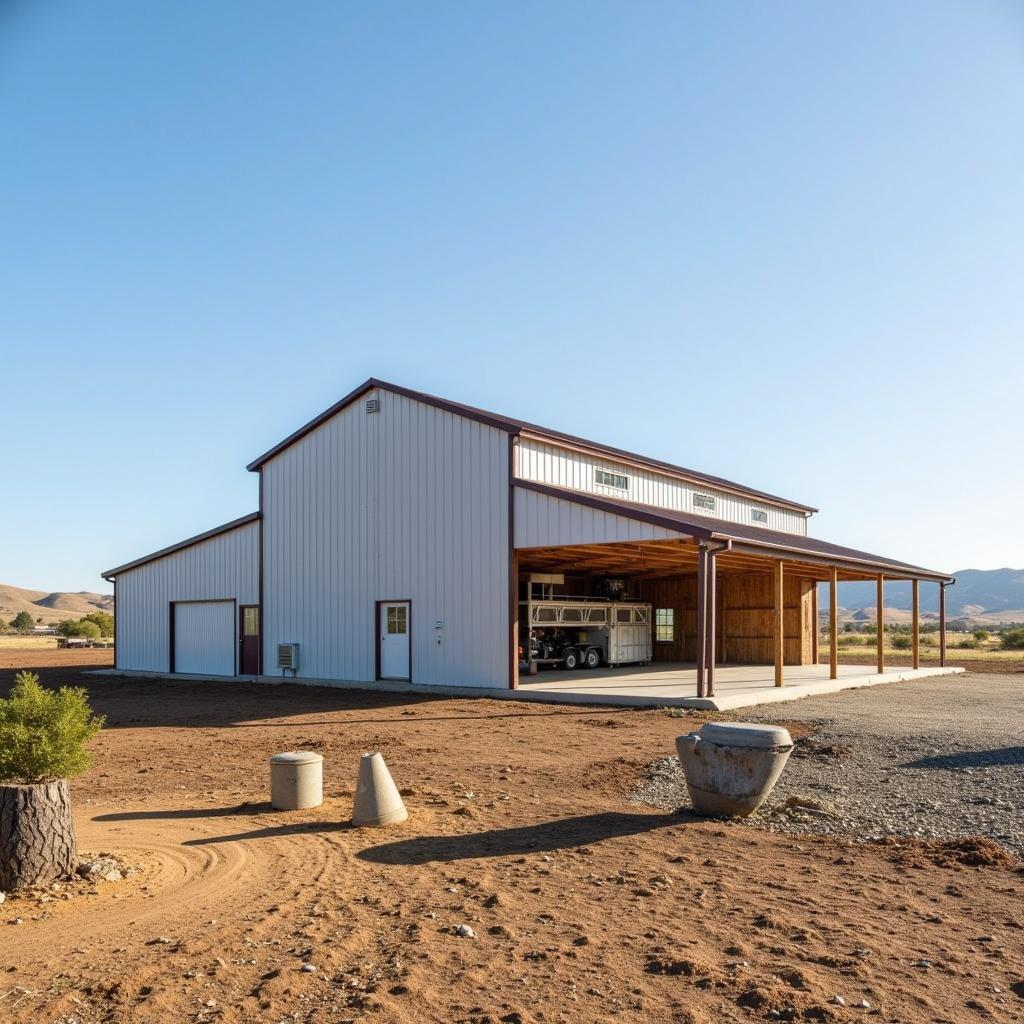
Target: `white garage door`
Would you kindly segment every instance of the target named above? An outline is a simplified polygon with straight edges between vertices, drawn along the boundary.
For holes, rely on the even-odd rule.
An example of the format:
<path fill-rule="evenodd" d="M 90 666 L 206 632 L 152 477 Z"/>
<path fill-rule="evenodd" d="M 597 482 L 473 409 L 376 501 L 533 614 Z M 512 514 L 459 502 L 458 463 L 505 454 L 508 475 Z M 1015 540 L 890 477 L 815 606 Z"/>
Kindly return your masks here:
<path fill-rule="evenodd" d="M 179 602 L 175 604 L 174 648 L 175 652 L 174 669 L 176 673 L 235 676 L 235 649 L 236 645 L 234 603 L 229 601 L 212 602 Z"/>

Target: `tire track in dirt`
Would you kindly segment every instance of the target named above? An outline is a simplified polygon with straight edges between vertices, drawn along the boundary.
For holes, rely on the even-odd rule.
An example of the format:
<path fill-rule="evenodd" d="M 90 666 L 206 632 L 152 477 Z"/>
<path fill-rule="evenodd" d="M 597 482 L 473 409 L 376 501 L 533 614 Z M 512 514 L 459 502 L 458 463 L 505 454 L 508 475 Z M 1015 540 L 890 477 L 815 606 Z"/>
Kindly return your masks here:
<path fill-rule="evenodd" d="M 282 904 L 294 899 L 303 884 L 325 881 L 338 870 L 332 864 L 338 852 L 328 837 L 311 829 L 298 834 L 268 835 L 266 818 L 242 816 L 217 818 L 217 829 L 193 819 L 145 819 L 120 821 L 116 831 L 99 819 L 78 823 L 80 848 L 108 851 L 140 866 L 139 874 L 125 882 L 101 883 L 98 896 L 43 904 L 43 917 L 32 920 L 31 905 L 20 913 L 26 919 L 15 936 L 8 930 L 9 961 L 25 965 L 56 949 L 95 953 L 104 947 L 109 951 L 166 936 L 175 943 L 197 940 L 205 947 L 216 933 L 269 903 Z M 301 846 L 302 879 L 293 876 L 297 847 Z"/>

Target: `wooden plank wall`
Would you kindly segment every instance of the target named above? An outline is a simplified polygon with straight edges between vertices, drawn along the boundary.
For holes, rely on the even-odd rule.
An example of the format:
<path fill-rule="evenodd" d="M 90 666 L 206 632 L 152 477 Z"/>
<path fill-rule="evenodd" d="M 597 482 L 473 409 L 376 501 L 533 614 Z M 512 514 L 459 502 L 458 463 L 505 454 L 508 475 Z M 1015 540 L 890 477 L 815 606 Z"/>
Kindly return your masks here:
<path fill-rule="evenodd" d="M 717 578 L 718 602 L 717 664 L 771 664 L 774 660 L 773 637 L 773 579 L 771 574 L 719 574 Z M 654 660 L 659 661 L 694 661 L 696 657 L 696 576 L 691 576 L 643 581 L 640 586 L 641 596 L 655 607 L 675 608 L 676 638 L 673 643 L 654 643 Z M 784 587 L 785 664 L 812 664 L 813 582 L 787 574 Z"/>

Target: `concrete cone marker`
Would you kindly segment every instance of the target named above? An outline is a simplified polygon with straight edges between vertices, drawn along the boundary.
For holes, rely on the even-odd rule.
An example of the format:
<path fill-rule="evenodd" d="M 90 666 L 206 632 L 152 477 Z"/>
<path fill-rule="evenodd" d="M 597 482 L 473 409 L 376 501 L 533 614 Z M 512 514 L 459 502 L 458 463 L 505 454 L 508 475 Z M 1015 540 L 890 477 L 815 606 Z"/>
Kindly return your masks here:
<path fill-rule="evenodd" d="M 358 827 L 396 824 L 408 819 L 408 812 L 381 754 L 377 752 L 365 754 L 361 757 L 354 801 L 352 824 Z"/>

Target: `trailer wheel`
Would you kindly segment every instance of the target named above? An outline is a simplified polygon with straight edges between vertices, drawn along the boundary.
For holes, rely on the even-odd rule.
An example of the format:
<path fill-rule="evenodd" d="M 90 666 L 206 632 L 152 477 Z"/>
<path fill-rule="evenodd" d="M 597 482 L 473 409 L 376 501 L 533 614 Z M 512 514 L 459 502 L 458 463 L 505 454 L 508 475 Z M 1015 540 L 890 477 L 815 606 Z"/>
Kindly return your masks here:
<path fill-rule="evenodd" d="M 564 668 L 568 670 L 573 670 L 577 668 L 579 663 L 579 657 L 578 653 L 575 649 L 571 648 L 564 653 L 563 664 Z"/>
<path fill-rule="evenodd" d="M 600 663 L 600 654 L 596 648 L 590 648 L 585 653 L 583 661 L 586 668 L 591 669 L 597 668 Z"/>

